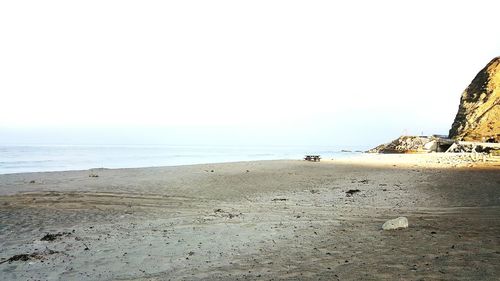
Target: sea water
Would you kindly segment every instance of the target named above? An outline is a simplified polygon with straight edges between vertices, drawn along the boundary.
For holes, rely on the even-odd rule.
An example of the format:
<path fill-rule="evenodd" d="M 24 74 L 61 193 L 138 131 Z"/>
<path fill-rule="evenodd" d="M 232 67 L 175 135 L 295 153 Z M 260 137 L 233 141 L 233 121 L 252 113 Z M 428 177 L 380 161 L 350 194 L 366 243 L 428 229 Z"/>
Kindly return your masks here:
<path fill-rule="evenodd" d="M 95 168 L 126 168 L 182 165 L 212 163 L 260 160 L 291 159 L 301 159 L 306 155 L 320 155 L 324 159 L 332 158 L 347 157 L 354 154 L 354 152 L 340 152 L 339 147 L 318 146 L 209 146 L 137 145 L 38 145 L 22 146 L 14 145 L 12 146 L 0 146 L 0 174 L 31 172 L 75 170 L 81 170 Z"/>

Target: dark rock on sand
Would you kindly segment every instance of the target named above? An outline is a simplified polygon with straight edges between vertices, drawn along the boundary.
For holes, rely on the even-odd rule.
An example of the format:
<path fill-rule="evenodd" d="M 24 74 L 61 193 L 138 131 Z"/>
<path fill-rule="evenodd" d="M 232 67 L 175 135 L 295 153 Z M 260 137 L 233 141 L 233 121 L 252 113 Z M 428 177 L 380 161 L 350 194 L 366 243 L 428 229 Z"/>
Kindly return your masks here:
<path fill-rule="evenodd" d="M 60 232 L 58 233 L 53 233 L 55 234 L 48 233 L 39 240 L 44 241 L 53 241 L 60 237 L 65 236 L 67 236 L 71 234 L 72 233 L 66 232 Z"/>
<path fill-rule="evenodd" d="M 352 195 L 361 191 L 358 189 L 351 189 L 347 191 L 346 192 L 346 196 L 349 197 L 354 196 Z"/>

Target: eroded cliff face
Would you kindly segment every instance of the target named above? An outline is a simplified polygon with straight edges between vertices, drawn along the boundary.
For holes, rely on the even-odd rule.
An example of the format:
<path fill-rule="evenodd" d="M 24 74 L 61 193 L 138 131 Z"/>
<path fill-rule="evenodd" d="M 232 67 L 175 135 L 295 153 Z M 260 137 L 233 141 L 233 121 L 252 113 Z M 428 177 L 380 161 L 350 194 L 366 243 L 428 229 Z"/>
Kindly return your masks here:
<path fill-rule="evenodd" d="M 478 73 L 466 90 L 462 94 L 458 111 L 451 129 L 450 128 L 449 137 L 457 140 L 487 142 L 500 142 L 500 57 L 497 57 Z"/>

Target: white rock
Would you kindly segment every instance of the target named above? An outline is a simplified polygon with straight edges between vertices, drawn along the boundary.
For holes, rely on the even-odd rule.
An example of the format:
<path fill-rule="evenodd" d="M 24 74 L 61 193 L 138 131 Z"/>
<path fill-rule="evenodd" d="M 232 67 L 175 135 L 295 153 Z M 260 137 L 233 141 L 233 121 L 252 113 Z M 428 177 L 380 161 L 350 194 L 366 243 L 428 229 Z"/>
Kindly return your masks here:
<path fill-rule="evenodd" d="M 406 228 L 408 227 L 408 219 L 405 217 L 397 217 L 399 218 L 389 220 L 385 222 L 382 226 L 382 229 L 385 230 L 390 230 Z"/>

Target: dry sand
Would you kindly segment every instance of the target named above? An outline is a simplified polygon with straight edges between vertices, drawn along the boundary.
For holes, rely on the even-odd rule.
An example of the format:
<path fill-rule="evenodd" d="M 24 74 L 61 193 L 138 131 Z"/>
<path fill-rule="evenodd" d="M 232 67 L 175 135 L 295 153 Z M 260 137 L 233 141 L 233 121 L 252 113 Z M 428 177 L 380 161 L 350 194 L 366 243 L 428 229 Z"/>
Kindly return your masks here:
<path fill-rule="evenodd" d="M 420 156 L 363 156 L 357 160 L 327 161 L 316 163 L 301 161 L 264 161 L 172 167 L 58 172 L 0 175 L 0 280 L 280 280 L 498 280 L 500 273 L 500 170 L 497 162 L 488 162 L 472 168 L 450 168 L 448 164 Z M 393 231 L 381 231 L 384 220 L 406 215 L 410 225 L 408 229 Z M 354 189 L 361 190 L 349 197 L 345 192 Z M 48 233 L 60 235 L 43 237 Z"/>

